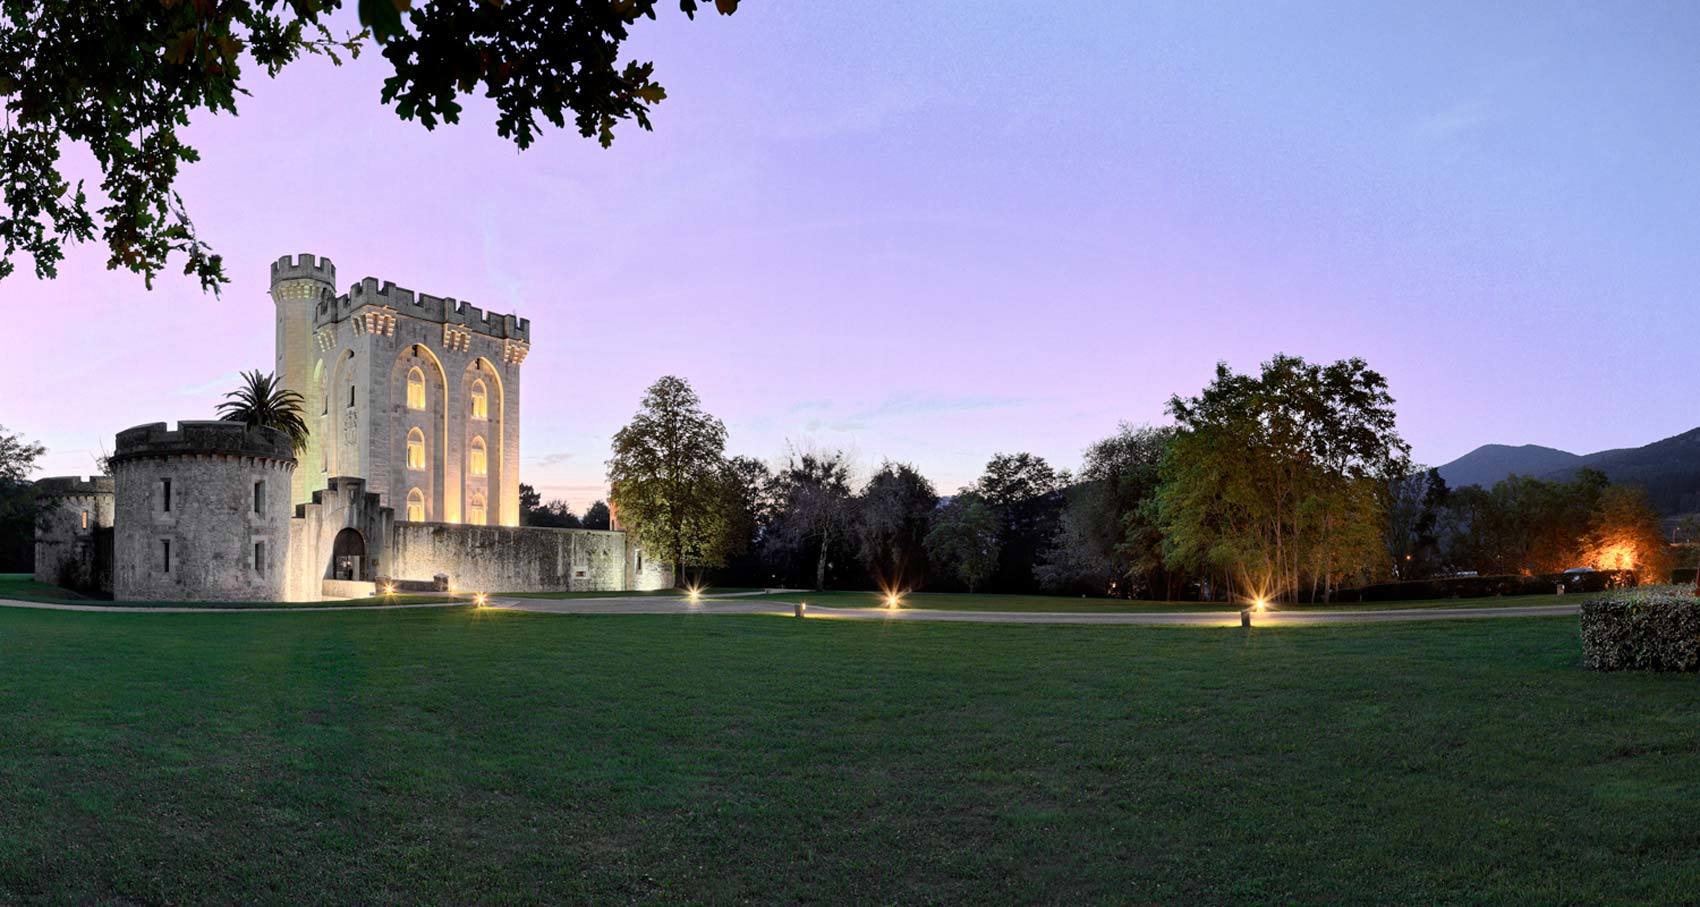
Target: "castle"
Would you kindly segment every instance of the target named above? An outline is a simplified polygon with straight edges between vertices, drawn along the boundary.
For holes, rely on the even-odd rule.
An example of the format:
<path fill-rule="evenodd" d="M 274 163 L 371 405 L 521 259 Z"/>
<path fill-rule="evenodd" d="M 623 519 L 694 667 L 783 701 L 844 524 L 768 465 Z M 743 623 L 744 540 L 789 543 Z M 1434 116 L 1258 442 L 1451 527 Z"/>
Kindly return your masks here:
<path fill-rule="evenodd" d="M 309 437 L 300 450 L 278 430 L 217 421 L 144 424 L 118 433 L 109 476 L 44 478 L 37 485 L 45 506 L 35 540 L 37 580 L 110 592 L 120 600 L 310 601 L 368 595 L 382 587 L 509 591 L 635 590 L 664 588 L 672 582 L 670 566 L 648 558 L 625 532 L 521 527 L 518 489 L 521 367 L 530 349 L 530 321 L 366 278 L 339 295 L 332 261 L 304 253 L 272 264 L 270 292 L 275 308 L 276 373 L 282 386 L 302 396 Z"/>

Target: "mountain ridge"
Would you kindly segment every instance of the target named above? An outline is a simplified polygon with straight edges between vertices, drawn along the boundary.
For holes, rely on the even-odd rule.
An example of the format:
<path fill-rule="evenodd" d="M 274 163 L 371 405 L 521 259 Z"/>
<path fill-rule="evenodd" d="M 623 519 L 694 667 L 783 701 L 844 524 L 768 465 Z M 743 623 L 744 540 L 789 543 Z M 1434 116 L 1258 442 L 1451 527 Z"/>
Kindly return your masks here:
<path fill-rule="evenodd" d="M 1638 447 L 1616 448 L 1581 454 L 1535 444 L 1515 445 L 1485 444 L 1437 469 L 1451 487 L 1470 485 L 1488 487 L 1513 475 L 1559 481 L 1568 480 L 1584 467 L 1599 470 L 1614 482 L 1639 485 L 1647 491 L 1655 507 L 1666 514 L 1700 510 L 1700 427 Z"/>

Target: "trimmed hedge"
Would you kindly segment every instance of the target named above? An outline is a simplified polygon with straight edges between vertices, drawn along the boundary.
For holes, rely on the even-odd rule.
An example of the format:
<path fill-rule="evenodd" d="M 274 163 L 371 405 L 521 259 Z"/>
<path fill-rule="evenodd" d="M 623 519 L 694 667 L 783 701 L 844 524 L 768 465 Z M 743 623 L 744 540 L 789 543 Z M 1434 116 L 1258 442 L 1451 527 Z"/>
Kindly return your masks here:
<path fill-rule="evenodd" d="M 1596 593 L 1618 588 L 1635 586 L 1637 582 L 1634 571 L 1595 571 L 1586 573 L 1525 575 L 1499 575 L 1452 577 L 1383 583 L 1337 592 L 1332 599 L 1337 602 L 1411 601 L 1450 598 L 1473 598 L 1518 595 L 1553 594 L 1559 584 L 1564 584 L 1567 593 Z"/>
<path fill-rule="evenodd" d="M 1584 667 L 1594 670 L 1700 671 L 1700 599 L 1687 590 L 1667 587 L 1609 593 L 1585 602 L 1579 610 Z"/>

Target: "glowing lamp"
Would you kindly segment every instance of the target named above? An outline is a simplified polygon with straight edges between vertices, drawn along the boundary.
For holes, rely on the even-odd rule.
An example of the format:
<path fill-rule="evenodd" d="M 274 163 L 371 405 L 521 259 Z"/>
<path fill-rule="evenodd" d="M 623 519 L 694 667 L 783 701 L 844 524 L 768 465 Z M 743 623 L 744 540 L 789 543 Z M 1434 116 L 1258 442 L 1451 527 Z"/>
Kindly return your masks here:
<path fill-rule="evenodd" d="M 473 599 L 475 607 L 480 608 L 486 607 L 488 600 L 488 594 L 481 592 L 474 594 Z"/>

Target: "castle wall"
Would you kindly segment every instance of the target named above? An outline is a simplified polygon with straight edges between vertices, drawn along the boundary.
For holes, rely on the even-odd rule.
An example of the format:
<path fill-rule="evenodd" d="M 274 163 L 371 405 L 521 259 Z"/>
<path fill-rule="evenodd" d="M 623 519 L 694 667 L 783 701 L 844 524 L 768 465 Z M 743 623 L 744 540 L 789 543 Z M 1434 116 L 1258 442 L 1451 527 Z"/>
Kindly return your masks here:
<path fill-rule="evenodd" d="M 449 575 L 452 587 L 458 590 L 496 592 L 653 590 L 670 586 L 671 569 L 645 558 L 642 570 L 636 570 L 636 556 L 625 533 L 610 531 L 532 527 L 500 527 L 398 522 L 395 526 L 390 576 L 398 579 L 427 580 L 440 573 Z M 627 585 L 635 579 L 643 584 Z"/>
<path fill-rule="evenodd" d="M 287 437 L 270 429 L 252 429 L 235 422 L 183 422 L 172 432 L 161 422 L 121 432 L 111 462 L 115 483 L 114 597 L 121 600 L 277 601 L 285 599 L 294 462 Z"/>
<path fill-rule="evenodd" d="M 112 589 L 112 555 L 114 512 L 114 483 L 110 476 L 95 476 L 90 478 L 72 477 L 45 478 L 36 483 L 41 509 L 36 528 L 34 576 L 35 581 L 86 591 L 111 593 Z"/>

